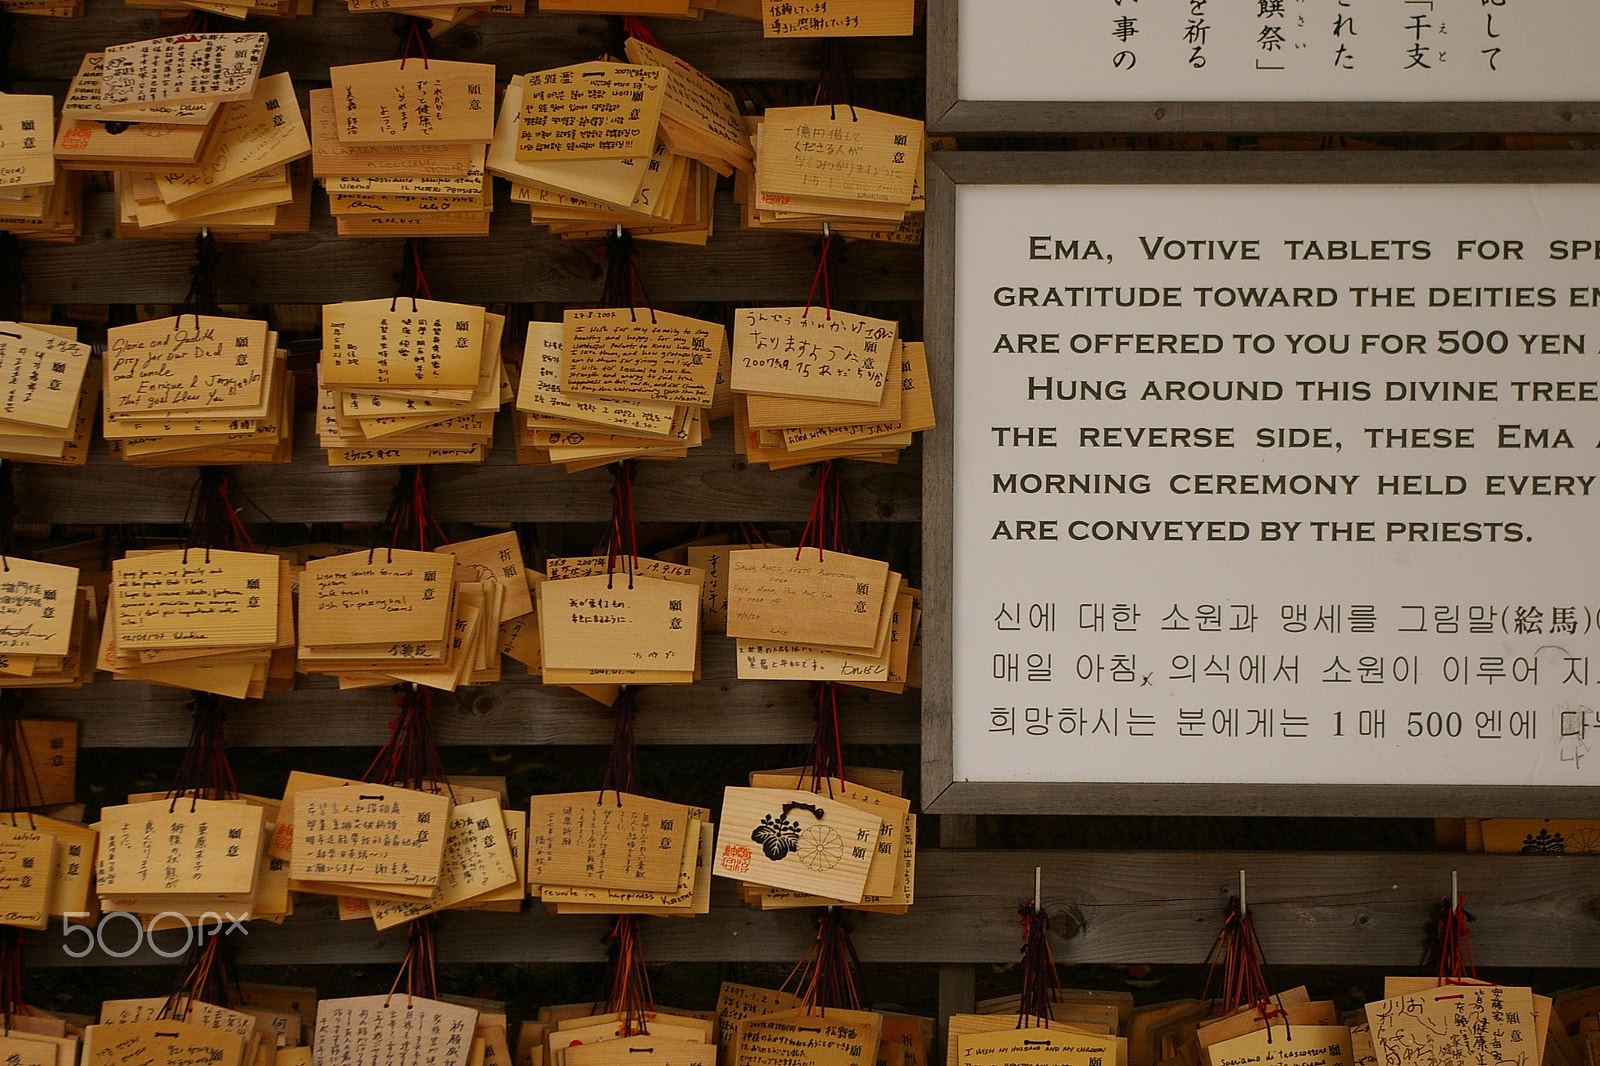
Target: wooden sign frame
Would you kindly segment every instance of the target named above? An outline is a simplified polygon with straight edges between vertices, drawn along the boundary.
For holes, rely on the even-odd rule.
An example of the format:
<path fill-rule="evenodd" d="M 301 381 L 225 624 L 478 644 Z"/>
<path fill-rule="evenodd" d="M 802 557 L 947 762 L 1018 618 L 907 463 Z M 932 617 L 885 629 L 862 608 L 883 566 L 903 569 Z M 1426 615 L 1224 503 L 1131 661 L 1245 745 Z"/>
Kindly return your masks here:
<path fill-rule="evenodd" d="M 1585 785 L 1128 783 L 955 780 L 954 771 L 953 665 L 955 656 L 953 606 L 955 555 L 955 353 L 958 256 L 956 202 L 960 185 L 985 186 L 1475 184 L 1600 184 L 1600 157 L 1579 152 L 1351 153 L 1320 152 L 1239 154 L 1025 153 L 973 153 L 930 154 L 927 169 L 928 223 L 926 234 L 926 337 L 935 401 L 941 414 L 939 426 L 925 435 L 923 498 L 924 528 L 924 676 L 922 722 L 922 809 L 929 813 L 1248 815 L 1401 817 L 1468 817 L 1593 816 L 1600 813 L 1600 789 Z"/>
<path fill-rule="evenodd" d="M 1133 135 L 1192 133 L 1269 133 L 1416 134 L 1501 132 L 1579 134 L 1600 131 L 1600 99 L 1577 101 L 1494 102 L 1457 101 L 1419 102 L 1172 101 L 1166 100 L 1092 101 L 977 100 L 961 98 L 959 80 L 960 0 L 927 0 L 927 128 L 930 133 L 1011 134 L 1099 133 Z M 995 62 L 1017 64 L 1014 57 L 996 56 Z"/>

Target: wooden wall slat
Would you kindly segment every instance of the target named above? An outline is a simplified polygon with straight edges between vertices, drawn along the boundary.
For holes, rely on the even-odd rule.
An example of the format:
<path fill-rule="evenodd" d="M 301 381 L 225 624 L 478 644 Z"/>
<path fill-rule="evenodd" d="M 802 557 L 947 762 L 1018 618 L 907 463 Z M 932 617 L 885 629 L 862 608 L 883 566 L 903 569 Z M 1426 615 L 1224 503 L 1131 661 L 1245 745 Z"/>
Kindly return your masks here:
<path fill-rule="evenodd" d="M 731 421 L 715 422 L 711 439 L 682 460 L 637 463 L 634 486 L 635 517 L 638 522 L 804 522 L 815 497 L 815 480 L 806 466 L 780 471 L 748 466 L 733 450 Z M 433 465 L 427 472 L 431 506 L 440 522 L 609 522 L 611 475 L 603 468 L 569 476 L 563 467 L 519 467 L 510 436 L 510 414 L 500 414 L 498 445 L 482 465 Z M 99 441 L 87 465 L 78 469 L 19 463 L 15 477 L 21 522 L 72 524 L 137 523 L 181 524 L 195 476 L 194 467 L 142 468 L 110 458 Z M 230 467 L 240 489 L 277 523 L 378 522 L 384 518 L 398 473 L 397 467 L 332 468 L 318 445 L 308 417 L 297 424 L 295 458 L 290 464 Z M 845 474 L 853 516 L 862 521 L 914 522 L 921 516 L 920 449 L 912 447 L 896 466 L 847 462 Z M 249 506 L 243 515 L 247 523 L 266 520 Z"/>
<path fill-rule="evenodd" d="M 638 693 L 637 743 L 646 745 L 806 744 L 814 735 L 814 711 L 804 682 L 737 681 L 733 640 L 719 636 L 705 638 L 703 681 L 688 686 L 644 686 Z M 567 688 L 545 685 L 523 673 L 493 685 L 434 694 L 432 720 L 440 745 L 609 745 L 615 716 L 600 704 Z M 294 692 L 233 704 L 226 732 L 234 747 L 381 747 L 396 709 L 390 689 L 338 692 L 331 679 L 303 676 Z M 26 705 L 29 716 L 72 718 L 81 724 L 81 748 L 185 747 L 191 728 L 188 691 L 102 677 L 86 688 L 28 692 Z M 917 738 L 919 697 L 914 689 L 903 696 L 847 688 L 841 691 L 840 715 L 847 744 L 914 744 Z"/>
<path fill-rule="evenodd" d="M 1458 870 L 1475 915 L 1474 956 L 1479 966 L 1589 967 L 1600 950 L 1600 923 L 1591 912 L 1600 858 L 1356 853 L 1003 852 L 934 850 L 919 855 L 916 902 L 907 916 L 852 915 L 855 945 L 867 963 L 1011 963 L 1017 951 L 1016 904 L 1031 894 L 1035 865 L 1048 870 L 1046 909 L 1076 906 L 1086 922 L 1080 935 L 1054 944 L 1057 963 L 1200 964 L 1207 955 L 1241 868 L 1249 870 L 1252 906 L 1264 951 L 1274 964 L 1388 966 L 1410 973 L 1419 954 L 1421 930 L 1434 901 L 1448 895 L 1451 870 Z M 729 882 L 718 878 L 710 915 L 688 921 L 667 919 L 646 921 L 642 948 L 650 962 L 795 961 L 814 934 L 814 911 L 760 912 L 736 902 Z M 447 914 L 439 932 L 439 957 L 454 962 L 602 962 L 608 918 L 553 917 L 538 908 L 524 914 Z M 237 943 L 242 964 L 396 964 L 406 949 L 403 929 L 377 934 L 368 922 L 338 922 L 328 901 L 318 897 L 280 927 L 254 925 Z M 147 950 L 118 961 L 97 951 L 78 961 L 60 951 L 59 930 L 29 937 L 29 962 L 42 965 L 168 964 Z"/>
<path fill-rule="evenodd" d="M 502 83 L 511 76 L 594 59 L 604 47 L 606 20 L 597 16 L 531 14 L 525 18 L 485 18 L 478 27 L 457 27 L 427 42 L 432 58 L 495 64 Z M 713 14 L 700 21 L 651 18 L 648 23 L 662 47 L 720 81 L 816 81 L 823 45 L 815 40 L 765 40 L 756 22 Z M 319 0 L 314 18 L 251 20 L 250 27 L 271 34 L 264 70 L 269 74 L 288 70 L 297 81 L 327 84 L 329 66 L 394 59 L 399 41 L 392 29 L 400 23 L 393 13 L 351 14 L 342 3 Z M 126 6 L 116 0 L 89 0 L 85 19 L 19 18 L 10 73 L 18 81 L 70 81 L 87 51 L 169 33 L 173 23 L 149 11 Z M 871 81 L 921 78 L 922 42 L 914 37 L 842 40 L 847 62 L 855 78 Z"/>
<path fill-rule="evenodd" d="M 424 266 L 435 298 L 483 304 L 497 302 L 595 304 L 604 283 L 599 241 L 565 241 L 531 225 L 526 205 L 512 204 L 508 182 L 495 181 L 495 208 L 488 237 L 428 238 Z M 321 192 L 315 193 L 311 233 L 277 235 L 271 241 L 222 243 L 217 299 L 224 304 L 322 303 L 393 296 L 401 258 L 401 239 L 339 238 Z M 816 270 L 819 239 L 809 235 L 742 230 L 728 189 L 718 193 L 714 235 L 705 247 L 640 240 L 635 257 L 650 299 L 658 304 L 730 301 L 805 303 Z M 179 303 L 187 296 L 194 256 L 192 240 L 113 239 L 114 215 L 109 192 L 86 192 L 83 239 L 69 244 L 29 243 L 23 261 L 25 303 Z M 834 300 L 920 300 L 922 292 L 920 248 L 876 242 L 853 242 L 833 279 Z"/>

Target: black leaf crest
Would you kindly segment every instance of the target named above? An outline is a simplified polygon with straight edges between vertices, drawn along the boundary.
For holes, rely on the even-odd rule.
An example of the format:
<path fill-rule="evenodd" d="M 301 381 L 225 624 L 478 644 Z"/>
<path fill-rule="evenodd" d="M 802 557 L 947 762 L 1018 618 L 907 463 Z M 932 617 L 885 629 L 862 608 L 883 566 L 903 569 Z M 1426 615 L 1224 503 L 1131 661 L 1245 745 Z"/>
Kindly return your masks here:
<path fill-rule="evenodd" d="M 780 861 L 795 849 L 798 843 L 800 832 L 800 826 L 798 822 L 791 820 L 784 815 L 774 816 L 768 815 L 763 817 L 761 823 L 752 831 L 751 839 L 761 845 L 766 856 L 773 861 Z"/>
<path fill-rule="evenodd" d="M 1562 834 L 1558 833 L 1552 834 L 1545 828 L 1541 828 L 1537 834 L 1526 834 L 1520 854 L 1561 854 L 1567 849 Z"/>

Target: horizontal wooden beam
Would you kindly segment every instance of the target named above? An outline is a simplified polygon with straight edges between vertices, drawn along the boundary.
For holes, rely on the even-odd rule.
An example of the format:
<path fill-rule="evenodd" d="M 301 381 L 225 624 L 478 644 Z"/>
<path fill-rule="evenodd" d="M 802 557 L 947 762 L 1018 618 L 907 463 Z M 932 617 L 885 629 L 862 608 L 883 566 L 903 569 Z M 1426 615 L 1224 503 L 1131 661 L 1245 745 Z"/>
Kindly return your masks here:
<path fill-rule="evenodd" d="M 804 522 L 815 498 L 815 480 L 807 466 L 778 471 L 748 464 L 733 451 L 731 420 L 715 423 L 710 441 L 681 460 L 637 463 L 634 485 L 634 509 L 637 522 Z M 611 477 L 605 467 L 570 476 L 562 467 L 519 467 L 511 440 L 511 416 L 500 414 L 498 445 L 482 465 L 436 465 L 427 471 L 430 503 L 440 522 L 609 522 Z M 20 463 L 15 476 L 20 522 L 70 524 L 181 523 L 196 475 L 193 467 L 145 469 L 110 458 L 100 442 L 83 469 Z M 230 467 L 239 487 L 260 510 L 246 506 L 245 520 L 287 523 L 380 523 L 387 511 L 398 472 L 396 467 L 332 468 L 317 443 L 308 416 L 297 424 L 295 456 L 291 464 Z M 921 514 L 920 450 L 913 446 L 896 466 L 845 462 L 845 478 L 852 515 L 859 521 L 915 522 Z"/>
<path fill-rule="evenodd" d="M 605 48 L 607 25 L 605 17 L 531 14 L 526 17 L 488 17 L 475 27 L 458 27 L 428 41 L 429 58 L 496 64 L 498 79 L 595 59 Z M 720 81 L 816 81 L 821 67 L 822 40 L 765 40 L 758 22 L 712 14 L 699 21 L 652 18 L 646 21 L 663 48 Z M 252 20 L 249 28 L 267 31 L 271 37 L 264 69 L 267 74 L 288 70 L 297 81 L 328 83 L 329 66 L 394 59 L 399 39 L 392 31 L 400 22 L 392 12 L 352 14 L 342 3 L 319 0 L 314 18 Z M 68 80 L 75 74 L 85 52 L 169 33 L 172 23 L 150 11 L 126 6 L 118 0 L 89 0 L 84 19 L 20 18 L 17 24 L 9 74 L 17 81 Z M 841 39 L 852 76 L 866 81 L 921 78 L 924 65 L 920 38 Z"/>
<path fill-rule="evenodd" d="M 600 299 L 604 273 L 599 241 L 567 241 L 532 226 L 526 205 L 511 203 L 508 182 L 495 180 L 495 208 L 488 237 L 428 238 L 424 265 L 432 293 L 437 299 L 476 303 L 513 302 L 595 303 Z M 650 298 L 659 304 L 730 301 L 805 303 L 815 273 L 820 239 L 812 235 L 743 230 L 729 190 L 719 191 L 714 235 L 705 247 L 640 240 L 634 256 Z M 401 239 L 340 238 L 318 191 L 310 233 L 276 235 L 270 240 L 222 244 L 217 278 L 219 303 L 318 303 L 391 297 L 402 258 Z M 39 304 L 181 303 L 187 295 L 194 258 L 193 240 L 115 239 L 112 197 L 108 191 L 85 192 L 83 239 L 69 244 L 27 244 L 23 260 L 25 302 Z M 922 298 L 921 255 L 919 247 L 853 241 L 831 281 L 836 300 L 908 301 Z"/>
<path fill-rule="evenodd" d="M 716 635 L 706 639 L 703 680 L 688 686 L 643 686 L 638 693 L 637 742 L 644 745 L 807 744 L 815 732 L 808 684 L 796 681 L 739 681 L 735 676 L 734 641 Z M 606 745 L 612 739 L 613 715 L 603 705 L 564 687 L 546 685 L 520 672 L 496 684 L 434 695 L 432 717 L 440 745 Z M 338 691 L 330 678 L 301 677 L 294 692 L 233 703 L 227 727 L 229 743 L 236 747 L 377 747 L 383 745 L 396 709 L 390 689 Z M 79 743 L 82 748 L 184 747 L 191 729 L 189 691 L 101 677 L 94 684 L 78 689 L 28 691 L 24 700 L 28 715 L 71 718 L 81 723 Z M 919 695 L 913 690 L 902 696 L 849 688 L 842 690 L 840 716 L 846 744 L 915 744 L 918 736 Z"/>
<path fill-rule="evenodd" d="M 929 850 L 919 856 L 915 904 L 906 916 L 851 916 L 856 946 L 863 961 L 901 963 L 1012 963 L 1018 948 L 1016 905 L 1032 893 L 1034 867 L 1044 869 L 1044 907 L 1079 932 L 1054 944 L 1056 961 L 1066 965 L 1092 963 L 1200 964 L 1214 940 L 1228 895 L 1237 891 L 1239 869 L 1248 869 L 1251 907 L 1266 957 L 1276 965 L 1415 966 L 1422 928 L 1435 902 L 1449 894 L 1451 871 L 1459 871 L 1462 891 L 1472 900 L 1474 960 L 1482 967 L 1592 967 L 1600 949 L 1600 921 L 1596 921 L 1600 858 L 1368 853 L 1007 852 Z M 643 932 L 644 955 L 652 962 L 795 961 L 814 935 L 814 911 L 761 912 L 738 903 L 728 882 L 718 878 L 708 917 L 648 921 Z M 608 918 L 553 917 L 536 907 L 522 914 L 449 914 L 440 926 L 439 957 L 446 962 L 602 962 Z M 252 926 L 237 937 L 239 963 L 285 965 L 398 963 L 407 946 L 403 929 L 377 933 L 368 922 L 339 922 L 328 901 L 314 896 L 282 926 Z M 81 960 L 66 956 L 57 931 L 29 937 L 28 962 L 35 965 L 163 964 L 148 948 L 119 961 L 96 949 Z M 115 951 L 132 942 L 127 921 L 107 927 L 104 938 Z M 182 934 L 166 933 L 158 943 L 167 952 L 182 944 Z M 80 951 L 82 933 L 68 942 Z"/>

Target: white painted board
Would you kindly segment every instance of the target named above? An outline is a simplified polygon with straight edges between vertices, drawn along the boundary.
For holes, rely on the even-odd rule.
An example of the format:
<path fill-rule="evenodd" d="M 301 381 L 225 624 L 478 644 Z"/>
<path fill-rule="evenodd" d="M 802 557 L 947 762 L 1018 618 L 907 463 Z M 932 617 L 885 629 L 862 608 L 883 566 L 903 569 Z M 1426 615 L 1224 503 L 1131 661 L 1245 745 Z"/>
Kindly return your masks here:
<path fill-rule="evenodd" d="M 1600 574 L 1595 565 L 1600 463 L 1600 188 L 1584 185 L 959 185 L 955 191 L 954 780 L 1571 785 L 1600 783 Z"/>
<path fill-rule="evenodd" d="M 1600 9 L 1590 0 L 1003 0 L 959 0 L 958 96 L 967 101 L 1517 102 L 1590 100 L 1597 97 L 1593 58 L 1600 50 Z"/>

